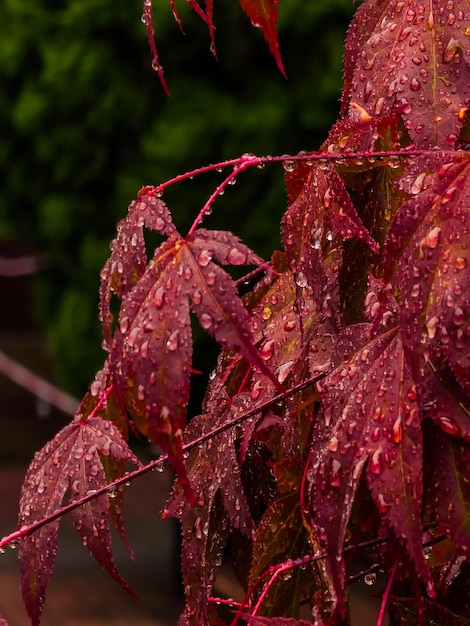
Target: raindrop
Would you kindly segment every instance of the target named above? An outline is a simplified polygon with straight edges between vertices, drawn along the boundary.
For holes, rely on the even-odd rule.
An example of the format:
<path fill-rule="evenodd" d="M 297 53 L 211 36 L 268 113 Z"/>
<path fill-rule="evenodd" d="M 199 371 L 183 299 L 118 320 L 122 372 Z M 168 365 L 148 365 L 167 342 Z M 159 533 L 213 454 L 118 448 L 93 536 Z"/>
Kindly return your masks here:
<path fill-rule="evenodd" d="M 190 280 L 192 278 L 193 274 L 193 270 L 188 266 L 186 266 L 183 272 L 183 276 L 186 280 Z"/>
<path fill-rule="evenodd" d="M 202 299 L 202 295 L 200 291 L 198 289 L 191 294 L 191 299 L 193 303 L 193 304 L 197 305 L 201 303 Z"/>
<path fill-rule="evenodd" d="M 429 560 L 432 557 L 433 551 L 431 546 L 426 546 L 428 547 L 424 547 L 423 551 L 423 555 L 425 559 L 425 560 Z"/>
<path fill-rule="evenodd" d="M 411 81 L 410 82 L 410 89 L 413 91 L 417 91 L 420 89 L 421 85 L 420 81 L 414 77 L 413 77 Z"/>
<path fill-rule="evenodd" d="M 242 265 L 246 263 L 247 257 L 246 252 L 241 251 L 237 248 L 233 247 L 230 251 L 228 255 L 227 260 L 230 264 L 235 265 Z"/>
<path fill-rule="evenodd" d="M 212 325 L 213 324 L 213 320 L 212 316 L 206 313 L 202 313 L 199 319 L 201 325 L 205 330 L 209 329 Z"/>
<path fill-rule="evenodd" d="M 277 375 L 278 379 L 281 384 L 285 381 L 291 369 L 294 362 L 295 361 L 291 360 L 281 365 L 277 370 Z M 264 359 L 263 352 L 262 354 L 262 355 Z"/>
<path fill-rule="evenodd" d="M 307 278 L 304 272 L 301 271 L 296 274 L 295 281 L 298 287 L 303 288 L 307 287 L 308 283 Z"/>
<path fill-rule="evenodd" d="M 263 359 L 267 361 L 268 360 L 272 357 L 274 349 L 274 340 L 269 340 L 261 347 L 260 354 Z"/>
<path fill-rule="evenodd" d="M 459 307 L 455 307 L 454 309 L 453 316 L 453 321 L 454 325 L 459 326 L 461 326 L 466 321 L 466 317 L 464 312 L 463 309 Z"/>
<path fill-rule="evenodd" d="M 165 290 L 163 286 L 160 286 L 156 291 L 152 299 L 152 301 L 154 305 L 157 309 L 162 309 L 163 306 L 165 302 Z"/>
<path fill-rule="evenodd" d="M 270 319 L 272 315 L 272 310 L 270 307 L 266 306 L 263 308 L 262 315 L 262 319 L 266 321 Z"/>
<path fill-rule="evenodd" d="M 212 258 L 212 256 L 208 250 L 204 249 L 199 253 L 199 254 L 197 258 L 197 262 L 201 267 L 205 267 L 211 262 Z"/>
<path fill-rule="evenodd" d="M 437 419 L 443 431 L 454 436 L 460 436 L 461 432 L 460 428 L 458 426 L 453 419 L 445 416 L 442 416 Z"/>
<path fill-rule="evenodd" d="M 296 325 L 296 321 L 294 320 L 288 320 L 290 321 L 286 321 L 284 325 L 284 330 L 287 332 L 289 332 L 295 329 Z"/>
<path fill-rule="evenodd" d="M 175 330 L 177 331 L 172 332 L 169 337 L 166 343 L 166 346 L 168 350 L 172 351 L 176 350 L 178 346 L 179 336 L 179 330 Z"/>
<path fill-rule="evenodd" d="M 376 475 L 382 473 L 382 448 L 381 446 L 371 455 L 369 462 L 369 468 L 372 473 Z"/>
<path fill-rule="evenodd" d="M 364 583 L 369 586 L 372 586 L 376 581 L 376 573 L 374 572 L 370 573 L 369 573 L 364 576 Z"/>
<path fill-rule="evenodd" d="M 415 180 L 412 185 L 410 190 L 412 195 L 416 195 L 420 193 L 423 189 L 424 183 L 426 177 L 426 173 L 421 173 Z"/>
<path fill-rule="evenodd" d="M 296 162 L 292 160 L 286 160 L 282 162 L 282 165 L 284 169 L 286 172 L 293 172 L 296 166 Z"/>
<path fill-rule="evenodd" d="M 128 331 L 130 324 L 130 318 L 126 316 L 120 319 L 119 324 L 120 331 L 123 335 L 124 334 Z"/>

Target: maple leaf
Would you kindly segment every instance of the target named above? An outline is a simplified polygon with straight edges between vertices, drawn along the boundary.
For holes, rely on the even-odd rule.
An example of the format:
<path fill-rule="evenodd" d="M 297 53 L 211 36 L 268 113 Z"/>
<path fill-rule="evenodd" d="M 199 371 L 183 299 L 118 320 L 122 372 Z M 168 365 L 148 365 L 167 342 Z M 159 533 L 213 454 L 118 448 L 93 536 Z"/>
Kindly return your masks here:
<path fill-rule="evenodd" d="M 417 571 L 432 593 L 430 576 L 423 557 L 421 520 L 422 486 L 422 444 L 418 396 L 397 326 L 371 338 L 371 324 L 360 324 L 346 328 L 337 340 L 336 367 L 321 384 L 321 392 L 323 403 L 322 414 L 315 425 L 313 436 L 313 460 L 310 475 L 310 500 L 309 519 L 314 529 L 313 538 L 317 545 L 326 549 L 328 556 L 333 588 L 338 598 L 338 609 L 342 609 L 344 582 L 344 564 L 342 554 L 346 532 L 359 480 L 364 471 L 374 501 L 383 519 L 406 549 Z"/>
<path fill-rule="evenodd" d="M 405 107 L 402 114 L 408 131 L 417 146 L 426 148 L 453 146 L 458 136 L 470 95 L 470 47 L 467 30 L 470 17 L 468 3 L 463 0 L 447 3 L 436 0 L 424 4 L 416 0 L 406 2 L 365 0 L 359 8 L 350 27 L 345 46 L 345 79 L 342 102 L 343 112 L 349 107 L 349 114 L 353 116 L 363 111 L 372 118 L 390 114 L 396 107 Z"/>
<path fill-rule="evenodd" d="M 301 190 L 290 205 L 282 220 L 282 233 L 284 246 L 295 275 L 296 285 L 301 288 L 311 287 L 313 300 L 321 303 L 327 294 L 331 300 L 331 293 L 326 294 L 326 288 L 331 281 L 325 268 L 325 260 L 329 255 L 334 274 L 339 273 L 337 243 L 355 237 L 363 240 L 374 252 L 378 252 L 378 246 L 360 220 L 343 182 L 331 163 L 310 167 Z M 332 316 L 335 309 L 335 303 L 331 302 L 328 308 Z"/>
<path fill-rule="evenodd" d="M 110 302 L 113 292 L 121 299 L 133 288 L 145 271 L 148 262 L 144 233 L 144 227 L 160 234 L 171 236 L 175 231 L 171 216 L 166 206 L 155 194 L 152 187 L 144 187 L 139 193 L 139 198 L 131 203 L 126 217 L 117 224 L 117 235 L 110 245 L 111 253 L 101 272 L 100 299 L 100 316 L 102 323 L 105 345 L 105 349 L 109 350 L 112 336 Z"/>
<path fill-rule="evenodd" d="M 188 476 L 196 497 L 193 506 L 181 491 L 175 488 L 165 508 L 165 516 L 171 515 L 180 519 L 182 535 L 182 570 L 184 583 L 188 591 L 186 595 L 186 606 L 180 624 L 197 626 L 208 623 L 207 611 L 210 592 L 222 560 L 222 555 L 232 528 L 237 529 L 250 540 L 255 529 L 241 479 L 241 470 L 235 446 L 239 436 L 238 428 L 230 428 L 206 442 L 190 453 L 186 461 Z M 209 393 L 205 401 L 203 414 L 192 419 L 185 430 L 185 438 L 192 440 L 227 422 L 235 415 L 247 410 L 250 398 L 245 394 L 241 394 L 231 402 L 224 391 L 219 389 L 220 393 Z"/>
<path fill-rule="evenodd" d="M 385 242 L 383 263 L 386 278 L 400 293 L 400 321 L 404 343 L 410 350 L 423 354 L 426 359 L 433 344 L 439 344 L 444 355 L 463 389 L 470 391 L 470 265 L 468 257 L 468 249 L 470 241 L 468 219 L 468 200 L 470 192 L 470 162 L 467 156 L 458 154 L 450 160 L 443 155 L 416 159 L 408 170 L 403 186 L 412 196 L 398 211 L 391 225 Z"/>
<path fill-rule="evenodd" d="M 182 454 L 182 430 L 185 426 L 192 361 L 192 340 L 190 313 L 194 313 L 204 329 L 213 335 L 220 344 L 238 352 L 278 385 L 277 380 L 255 348 L 248 324 L 249 316 L 238 294 L 236 283 L 219 265 L 259 264 L 263 261 L 229 232 L 198 229 L 184 238 L 175 231 L 169 211 L 161 200 L 155 197 L 153 188 L 144 188 L 139 199 L 130 205 L 128 216 L 118 225 L 118 234 L 102 276 L 101 303 L 106 345 L 109 351 L 109 367 L 116 391 L 128 407 L 137 428 L 168 453 L 189 498 L 193 497 L 186 475 Z M 155 250 L 152 260 L 147 264 L 143 226 L 170 237 Z M 118 320 L 112 337 L 109 300 L 111 291 L 122 300 Z"/>
<path fill-rule="evenodd" d="M 91 417 L 84 422 L 79 412 L 72 422 L 64 428 L 40 451 L 36 454 L 27 471 L 22 488 L 19 510 L 18 526 L 22 527 L 46 518 L 60 508 L 66 493 L 70 488 L 70 500 L 75 501 L 107 485 L 102 457 L 111 457 L 141 464 L 128 447 L 115 425 L 98 417 Z M 59 519 L 49 523 L 25 538 L 20 544 L 21 580 L 22 592 L 26 608 L 34 626 L 39 624 L 46 591 L 54 566 L 57 546 Z M 118 572 L 112 558 L 110 545 L 111 539 L 108 522 L 109 512 L 109 498 L 106 493 L 87 502 L 71 512 L 73 524 L 81 536 L 84 544 L 98 562 L 122 588 L 133 594 Z"/>
<path fill-rule="evenodd" d="M 279 46 L 277 36 L 277 5 L 279 0 L 240 0 L 240 4 L 253 25 L 261 29 L 280 71 L 286 77 L 282 59 L 279 50 Z"/>

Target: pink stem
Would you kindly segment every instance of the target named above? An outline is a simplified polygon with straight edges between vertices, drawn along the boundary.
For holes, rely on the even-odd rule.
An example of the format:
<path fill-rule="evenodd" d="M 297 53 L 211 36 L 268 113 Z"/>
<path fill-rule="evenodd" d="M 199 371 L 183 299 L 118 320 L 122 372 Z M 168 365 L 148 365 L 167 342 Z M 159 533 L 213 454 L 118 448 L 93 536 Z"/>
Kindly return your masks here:
<path fill-rule="evenodd" d="M 13 541 L 17 541 L 84 504 L 133 480 L 163 465 L 168 459 L 168 455 L 164 454 L 148 464 L 128 473 L 103 487 L 59 509 L 45 518 L 29 525 L 25 525 L 16 531 L 0 539 L 0 549 Z M 182 451 L 186 452 L 233 427 L 276 403 L 314 383 L 326 375 L 322 374 L 305 380 L 290 389 L 279 394 L 244 413 L 237 416 L 228 422 L 217 427 L 182 446 Z M 108 388 L 105 395 L 109 395 L 111 388 Z M 95 407 L 94 412 L 99 408 Z"/>
<path fill-rule="evenodd" d="M 80 402 L 75 398 L 54 386 L 28 369 L 21 365 L 1 351 L 0 352 L 0 371 L 11 380 L 23 387 L 45 402 L 57 408 L 67 414 L 74 415 Z"/>
<path fill-rule="evenodd" d="M 378 618 L 376 626 L 382 626 L 385 617 L 385 613 L 388 600 L 390 593 L 391 588 L 395 575 L 398 564 L 398 560 L 395 561 L 389 576 L 386 587 L 383 594 Z"/>

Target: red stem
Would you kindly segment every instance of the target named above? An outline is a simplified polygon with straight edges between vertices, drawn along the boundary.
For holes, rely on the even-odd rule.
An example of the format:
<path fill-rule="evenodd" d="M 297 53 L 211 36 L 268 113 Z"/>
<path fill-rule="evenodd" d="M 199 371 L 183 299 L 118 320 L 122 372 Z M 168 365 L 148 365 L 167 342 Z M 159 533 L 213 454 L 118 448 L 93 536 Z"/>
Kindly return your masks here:
<path fill-rule="evenodd" d="M 382 626 L 385 617 L 385 613 L 387 604 L 389 597 L 391 588 L 396 572 L 399 561 L 395 559 L 395 561 L 389 576 L 386 587 L 383 594 L 380 609 L 376 626 Z"/>
<path fill-rule="evenodd" d="M 168 455 L 164 454 L 148 464 L 130 472 L 90 494 L 59 509 L 45 518 L 29 525 L 25 525 L 0 540 L 0 549 L 29 535 L 51 522 L 84 504 L 161 466 L 168 460 Z M 278 394 L 271 399 L 264 402 L 259 405 L 204 434 L 182 446 L 182 451 L 186 452 L 233 427 L 256 414 L 294 394 L 324 377 L 325 372 L 314 377 L 305 380 L 290 389 Z M 94 414 L 102 404 L 111 391 L 112 387 L 108 387 L 98 406 L 94 410 Z"/>

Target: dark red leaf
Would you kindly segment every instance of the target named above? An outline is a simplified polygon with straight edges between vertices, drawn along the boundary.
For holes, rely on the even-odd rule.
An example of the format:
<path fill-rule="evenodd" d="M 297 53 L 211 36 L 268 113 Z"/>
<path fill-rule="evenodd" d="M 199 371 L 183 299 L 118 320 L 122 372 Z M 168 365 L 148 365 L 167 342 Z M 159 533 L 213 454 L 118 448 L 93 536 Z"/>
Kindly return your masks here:
<path fill-rule="evenodd" d="M 344 584 L 344 566 L 342 554 L 347 528 L 359 480 L 364 470 L 375 503 L 383 519 L 406 549 L 420 576 L 432 590 L 431 580 L 423 557 L 421 517 L 422 487 L 422 450 L 419 409 L 416 389 L 398 331 L 396 327 L 374 337 L 370 336 L 371 327 L 365 323 L 347 328 L 337 342 L 337 368 L 322 382 L 323 416 L 316 422 L 313 438 L 313 464 L 308 475 L 311 487 L 310 498 L 310 513 L 315 543 L 327 550 L 334 589 L 341 609 Z"/>
<path fill-rule="evenodd" d="M 447 148 L 455 144 L 470 95 L 470 44 L 466 31 L 470 18 L 470 10 L 465 0 L 443 3 L 437 0 L 424 4 L 416 0 L 406 2 L 365 0 L 358 9 L 348 34 L 345 50 L 345 82 L 343 94 L 343 112 L 349 107 L 349 114 L 364 119 L 364 115 L 378 117 L 389 114 L 396 108 L 402 108 L 406 127 L 417 146 L 428 148 L 436 146 Z"/>
<path fill-rule="evenodd" d="M 387 279 L 399 290 L 401 305 L 401 324 L 403 340 L 406 346 L 426 357 L 433 344 L 441 344 L 442 351 L 460 384 L 468 392 L 470 385 L 470 267 L 468 256 L 469 239 L 468 208 L 470 189 L 470 162 L 465 155 L 457 155 L 451 160 L 436 155 L 432 158 L 418 158 L 410 167 L 404 186 L 412 196 L 397 213 L 389 231 L 385 244 L 384 265 L 388 272 Z"/>
<path fill-rule="evenodd" d="M 72 422 L 58 433 L 34 458 L 26 474 L 22 489 L 18 523 L 19 527 L 44 519 L 60 508 L 66 492 L 69 488 L 71 501 L 79 499 L 91 491 L 107 485 L 101 456 L 123 459 L 139 465 L 138 459 L 131 452 L 117 429 L 111 422 L 94 416 L 83 422 L 83 416 L 79 413 Z M 20 545 L 21 579 L 22 592 L 27 611 L 34 626 L 39 624 L 46 591 L 53 571 L 57 549 L 58 519 L 44 526 L 23 540 Z M 131 593 L 127 585 L 120 576 L 112 560 L 108 522 L 109 512 L 108 496 L 104 495 L 91 500 L 85 505 L 76 509 L 72 515 L 74 524 L 90 552 L 122 588 Z"/>
<path fill-rule="evenodd" d="M 277 29 L 277 5 L 279 0 L 240 0 L 241 6 L 255 27 L 261 28 L 266 41 L 281 73 L 286 76 L 279 49 Z"/>
<path fill-rule="evenodd" d="M 378 252 L 378 246 L 360 220 L 347 192 L 343 182 L 331 164 L 324 164 L 311 167 L 302 189 L 283 216 L 282 225 L 283 243 L 293 270 L 297 286 L 303 288 L 310 286 L 313 291 L 313 299 L 320 304 L 327 294 L 325 292 L 328 282 L 332 283 L 325 268 L 325 259 L 331 255 L 331 265 L 339 272 L 337 243 L 356 237 L 365 241 L 374 252 Z M 331 303 L 333 310 L 335 303 Z"/>

